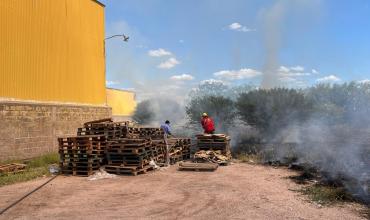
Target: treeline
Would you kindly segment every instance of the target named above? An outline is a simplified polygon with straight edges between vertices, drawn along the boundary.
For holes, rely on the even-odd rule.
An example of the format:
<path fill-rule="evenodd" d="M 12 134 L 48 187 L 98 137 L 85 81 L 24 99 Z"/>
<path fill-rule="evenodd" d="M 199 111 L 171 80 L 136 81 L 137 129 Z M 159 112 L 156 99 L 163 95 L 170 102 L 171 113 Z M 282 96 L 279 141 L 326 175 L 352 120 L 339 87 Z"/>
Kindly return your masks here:
<path fill-rule="evenodd" d="M 304 89 L 299 89 L 277 88 L 268 90 L 260 89 L 249 86 L 235 87 L 231 88 L 219 83 L 206 84 L 200 85 L 198 89 L 192 92 L 186 107 L 186 112 L 188 119 L 191 124 L 199 123 L 201 112 L 207 112 L 215 119 L 219 132 L 226 131 L 231 127 L 235 125 L 236 121 L 249 125 L 257 129 L 266 138 L 274 138 L 278 132 L 290 126 L 295 125 L 299 126 L 310 120 L 316 120 L 329 126 L 349 126 L 354 129 L 370 127 L 370 84 L 351 82 L 353 83 L 337 84 L 332 85 L 326 84 L 318 85 Z"/>
<path fill-rule="evenodd" d="M 263 156 L 265 161 L 276 161 L 284 163 L 298 163 L 306 169 L 312 168 L 318 172 L 325 181 L 340 183 L 355 197 L 370 204 L 370 93 L 370 84 L 353 82 L 349 83 L 330 85 L 326 84 L 318 85 L 303 89 L 278 88 L 267 90 L 255 88 L 248 86 L 229 88 L 222 84 L 202 85 L 191 93 L 186 109 L 186 113 L 190 124 L 196 125 L 199 121 L 202 112 L 207 112 L 216 120 L 217 132 L 225 132 L 231 135 L 234 142 L 234 153 L 256 153 Z"/>

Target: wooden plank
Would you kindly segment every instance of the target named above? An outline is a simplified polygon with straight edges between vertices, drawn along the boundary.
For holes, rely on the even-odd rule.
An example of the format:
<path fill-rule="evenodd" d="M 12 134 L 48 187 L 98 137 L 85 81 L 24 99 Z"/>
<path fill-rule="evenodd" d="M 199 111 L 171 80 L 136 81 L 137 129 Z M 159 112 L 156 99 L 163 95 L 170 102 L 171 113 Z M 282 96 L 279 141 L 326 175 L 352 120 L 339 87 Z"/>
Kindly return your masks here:
<path fill-rule="evenodd" d="M 214 171 L 218 168 L 218 164 L 212 163 L 198 163 L 186 162 L 183 162 L 179 163 L 179 170 L 184 171 Z"/>

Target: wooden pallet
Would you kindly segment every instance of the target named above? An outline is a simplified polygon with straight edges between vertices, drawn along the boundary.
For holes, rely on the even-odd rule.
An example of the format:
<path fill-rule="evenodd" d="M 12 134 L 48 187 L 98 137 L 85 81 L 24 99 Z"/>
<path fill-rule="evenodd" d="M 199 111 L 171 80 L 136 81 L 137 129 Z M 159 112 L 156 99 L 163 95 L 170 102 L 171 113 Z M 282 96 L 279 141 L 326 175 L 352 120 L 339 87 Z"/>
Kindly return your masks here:
<path fill-rule="evenodd" d="M 13 173 L 23 172 L 25 170 L 26 166 L 25 164 L 13 163 L 9 164 L 0 165 L 0 174 Z"/>
<path fill-rule="evenodd" d="M 186 162 L 183 162 L 179 163 L 179 170 L 184 171 L 214 171 L 218 168 L 218 164 L 212 163 L 198 163 Z"/>
<path fill-rule="evenodd" d="M 135 176 L 139 174 L 144 174 L 151 170 L 153 170 L 153 167 L 148 165 L 149 166 L 142 167 L 142 168 L 134 166 L 115 166 L 107 165 L 106 167 L 105 165 L 105 170 L 109 173 L 111 173 L 119 175 L 131 175 Z"/>
<path fill-rule="evenodd" d="M 63 170 L 62 168 L 61 173 L 64 175 L 80 176 L 86 176 L 84 177 L 92 175 L 96 170 Z"/>

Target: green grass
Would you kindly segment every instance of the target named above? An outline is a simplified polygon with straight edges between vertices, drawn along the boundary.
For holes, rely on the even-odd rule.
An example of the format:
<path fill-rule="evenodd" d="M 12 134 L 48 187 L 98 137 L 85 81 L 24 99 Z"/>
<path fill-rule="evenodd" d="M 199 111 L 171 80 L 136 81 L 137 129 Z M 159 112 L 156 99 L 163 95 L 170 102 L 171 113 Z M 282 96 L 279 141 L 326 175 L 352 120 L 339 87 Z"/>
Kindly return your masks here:
<path fill-rule="evenodd" d="M 49 176 L 50 174 L 48 168 L 50 164 L 58 163 L 59 161 L 59 157 L 58 153 L 50 153 L 45 155 L 31 159 L 25 162 L 24 162 L 27 166 L 26 170 L 22 172 L 13 174 L 14 173 L 4 174 L 0 174 L 0 186 L 2 186 L 12 184 L 19 182 L 22 182 L 34 179 L 38 177 L 45 176 Z M 22 161 L 16 160 L 12 160 L 14 161 L 9 161 L 3 162 L 0 164 L 13 163 L 22 163 Z"/>
<path fill-rule="evenodd" d="M 350 195 L 346 192 L 344 188 L 340 187 L 336 187 L 326 186 L 318 184 L 316 184 L 304 188 L 299 191 L 306 195 L 313 201 L 319 204 L 326 205 L 334 204 L 335 203 L 349 201 L 353 201 L 353 200 Z"/>

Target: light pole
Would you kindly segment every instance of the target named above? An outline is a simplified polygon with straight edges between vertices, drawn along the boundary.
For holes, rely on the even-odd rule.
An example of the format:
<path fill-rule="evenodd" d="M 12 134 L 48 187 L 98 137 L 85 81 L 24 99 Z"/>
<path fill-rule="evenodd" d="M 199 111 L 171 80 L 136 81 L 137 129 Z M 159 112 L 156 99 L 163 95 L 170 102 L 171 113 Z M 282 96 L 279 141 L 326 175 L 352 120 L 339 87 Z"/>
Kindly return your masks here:
<path fill-rule="evenodd" d="M 129 38 L 129 37 L 123 34 L 119 35 L 113 35 L 109 37 L 105 38 L 105 40 L 106 40 L 117 37 L 122 37 L 125 42 L 128 42 Z"/>
<path fill-rule="evenodd" d="M 123 41 L 128 42 L 129 38 L 129 36 L 127 36 L 124 34 L 116 34 L 118 35 L 113 35 L 109 37 L 106 37 L 104 40 L 104 77 L 106 81 L 106 48 L 105 44 L 106 40 L 107 40 L 117 37 L 122 37 L 123 39 Z M 107 103 L 107 96 L 106 98 L 106 105 Z"/>

